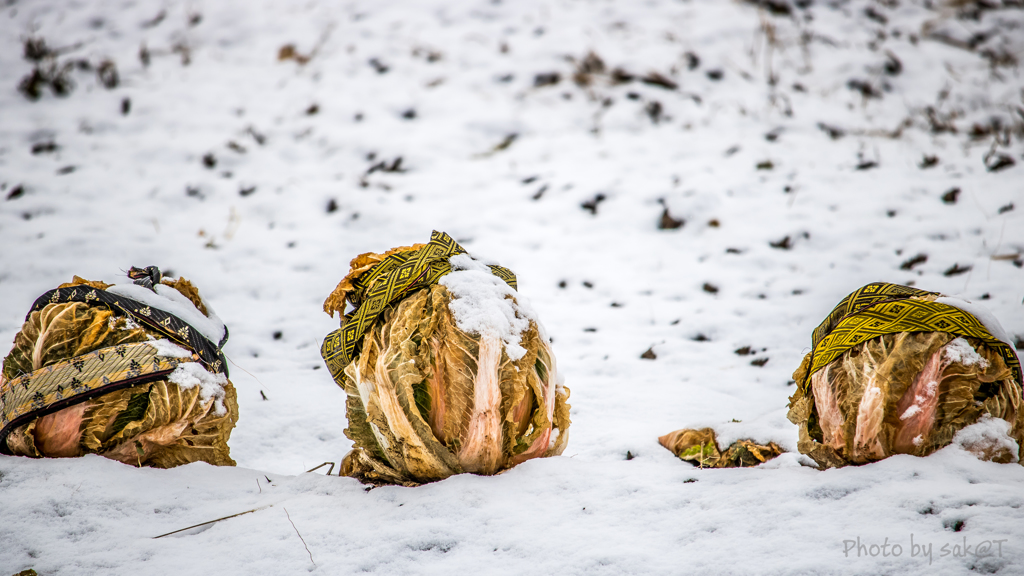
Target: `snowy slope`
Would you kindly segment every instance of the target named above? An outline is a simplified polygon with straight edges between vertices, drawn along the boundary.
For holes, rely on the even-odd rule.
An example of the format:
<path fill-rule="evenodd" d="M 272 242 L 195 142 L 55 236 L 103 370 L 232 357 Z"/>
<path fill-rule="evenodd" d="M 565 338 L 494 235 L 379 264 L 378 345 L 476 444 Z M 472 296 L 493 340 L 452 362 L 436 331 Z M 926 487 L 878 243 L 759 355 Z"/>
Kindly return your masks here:
<path fill-rule="evenodd" d="M 657 436 L 681 427 L 714 426 L 725 443 L 742 436 L 796 448 L 796 428 L 785 419 L 791 374 L 810 345 L 810 332 L 844 295 L 871 280 L 910 283 L 986 305 L 1012 337 L 1024 339 L 1024 77 L 1024 10 L 1007 0 L 977 14 L 936 1 L 765 2 L 703 1 L 425 2 L 9 2 L 0 13 L 0 342 L 11 342 L 34 298 L 73 276 L 121 283 L 127 267 L 154 265 L 192 280 L 232 332 L 227 347 L 242 416 L 230 442 L 237 469 L 195 464 L 172 470 L 139 470 L 96 457 L 42 461 L 0 456 L 0 575 L 34 567 L 40 574 L 319 573 L 445 574 L 465 569 L 490 573 L 649 574 L 960 574 L 973 570 L 1011 574 L 1024 562 L 1024 467 L 979 462 L 955 446 L 928 458 L 898 457 L 864 467 L 819 472 L 792 454 L 754 470 L 698 470 L 658 446 Z M 323 367 L 318 342 L 337 325 L 320 308 L 356 254 L 427 241 L 432 229 L 447 231 L 475 255 L 508 266 L 548 331 L 571 394 L 573 426 L 565 456 L 525 464 L 499 477 L 461 476 L 424 487 L 367 489 L 354 480 L 301 472 L 346 454 L 344 395 Z M 66 73 L 75 88 L 63 98 L 44 87 L 35 102 L 17 90 L 34 65 L 23 57 L 23 42 L 42 37 L 59 63 L 89 62 Z M 271 504 L 270 508 L 154 541 L 152 536 Z M 105 59 L 116 65 L 118 85 L 105 88 L 96 70 Z M 910 537 L 934 547 L 932 560 L 911 555 Z M 886 539 L 903 547 L 899 556 L 870 553 Z M 682 227 L 658 229 L 665 208 Z M 299 58 L 277 59 L 289 43 Z M 980 556 L 976 545 L 1002 540 Z"/>

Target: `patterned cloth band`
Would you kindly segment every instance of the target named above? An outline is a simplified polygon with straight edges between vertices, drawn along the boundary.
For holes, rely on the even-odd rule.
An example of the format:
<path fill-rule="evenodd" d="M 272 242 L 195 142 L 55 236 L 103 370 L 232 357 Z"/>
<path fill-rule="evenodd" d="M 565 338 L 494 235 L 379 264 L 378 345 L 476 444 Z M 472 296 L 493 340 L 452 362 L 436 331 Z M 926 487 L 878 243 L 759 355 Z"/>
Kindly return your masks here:
<path fill-rule="evenodd" d="M 13 429 L 34 419 L 109 392 L 164 378 L 182 362 L 195 360 L 160 356 L 155 347 L 147 343 L 132 343 L 101 349 L 67 360 L 50 365 L 8 381 L 0 375 L 0 453 L 9 454 L 6 438 Z"/>
<path fill-rule="evenodd" d="M 1020 362 L 1013 348 L 997 338 L 973 315 L 951 305 L 913 298 L 940 294 L 888 283 L 872 283 L 852 293 L 842 300 L 813 332 L 810 368 L 801 386 L 805 391 L 810 381 L 810 376 L 856 345 L 882 335 L 909 332 L 944 332 L 957 336 L 977 338 L 999 353 L 1018 383 L 1024 384 Z"/>
<path fill-rule="evenodd" d="M 413 291 L 436 284 L 439 279 L 452 271 L 448 258 L 467 252 L 446 233 L 433 231 L 430 242 L 419 249 L 393 253 L 354 280 L 355 291 L 348 298 L 357 308 L 343 319 L 341 328 L 329 334 L 322 345 L 321 353 L 335 381 L 342 378 L 344 369 L 357 354 L 363 337 L 386 307 L 401 300 Z M 515 274 L 506 268 L 494 265 L 488 265 L 492 272 L 516 290 L 517 283 Z"/>
<path fill-rule="evenodd" d="M 170 340 L 198 354 L 201 363 L 211 372 L 228 374 L 227 363 L 221 349 L 228 339 L 228 331 L 226 327 L 221 341 L 215 344 L 181 319 L 169 313 L 134 300 L 85 285 L 50 290 L 36 300 L 26 317 L 26 322 L 32 312 L 43 309 L 48 304 L 75 302 L 81 302 L 91 306 L 105 306 L 116 315 L 130 317 L 147 328 L 161 334 Z"/>

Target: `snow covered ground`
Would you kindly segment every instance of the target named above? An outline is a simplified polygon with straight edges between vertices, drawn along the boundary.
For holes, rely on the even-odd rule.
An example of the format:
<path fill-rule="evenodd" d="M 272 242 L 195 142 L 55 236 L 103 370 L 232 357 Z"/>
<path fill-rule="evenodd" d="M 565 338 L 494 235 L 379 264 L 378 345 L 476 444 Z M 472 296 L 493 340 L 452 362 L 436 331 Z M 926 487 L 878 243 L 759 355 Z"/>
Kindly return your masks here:
<path fill-rule="evenodd" d="M 682 427 L 714 426 L 725 443 L 744 436 L 796 449 L 796 428 L 785 419 L 791 374 L 809 347 L 811 331 L 843 296 L 871 280 L 912 284 L 985 304 L 1014 338 L 1024 338 L 1024 12 L 1020 2 L 866 1 L 674 1 L 430 2 L 5 0 L 0 21 L 0 342 L 11 342 L 35 297 L 76 275 L 116 283 L 128 267 L 154 265 L 192 280 L 232 331 L 227 348 L 242 415 L 230 443 L 237 469 L 195 464 L 171 470 L 137 469 L 97 457 L 52 461 L 0 456 L 0 576 L 33 567 L 40 574 L 449 574 L 467 570 L 489 574 L 1019 574 L 1024 560 L 1024 467 L 981 462 L 954 445 L 926 459 L 901 456 L 863 467 L 818 472 L 793 453 L 754 469 L 699 470 L 657 445 L 657 436 Z M 429 240 L 431 229 L 447 231 L 473 253 L 509 267 L 550 334 L 573 404 L 570 444 L 562 457 L 531 461 L 497 477 L 458 476 L 428 486 L 367 489 L 354 480 L 303 471 L 346 454 L 344 397 L 319 358 L 319 341 L 338 324 L 319 309 L 356 254 Z M 39 38 L 56 50 L 59 95 L 32 75 L 23 45 Z M 254 508 L 259 511 L 159 539 L 153 536 Z"/>

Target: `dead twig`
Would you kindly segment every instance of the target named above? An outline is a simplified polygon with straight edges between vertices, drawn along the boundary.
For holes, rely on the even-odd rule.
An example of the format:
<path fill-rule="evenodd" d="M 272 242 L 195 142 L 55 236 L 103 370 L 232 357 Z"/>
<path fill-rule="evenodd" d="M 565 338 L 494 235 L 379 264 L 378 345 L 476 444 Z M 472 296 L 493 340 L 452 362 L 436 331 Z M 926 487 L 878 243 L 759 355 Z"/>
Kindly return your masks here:
<path fill-rule="evenodd" d="M 319 469 L 328 464 L 330 464 L 330 467 L 326 475 L 330 476 L 335 466 L 334 462 L 327 461 L 311 469 L 306 471 L 306 473 L 310 473 L 315 471 Z"/>
<path fill-rule="evenodd" d="M 311 562 L 315 566 L 316 566 L 315 562 L 308 547 L 291 518 L 286 508 L 283 508 L 289 521 L 293 527 L 296 533 L 302 542 L 310 558 Z"/>
<path fill-rule="evenodd" d="M 269 505 L 238 513 L 213 520 L 197 524 L 184 528 L 153 537 L 153 539 L 158 539 L 167 536 L 179 533 L 184 531 L 214 523 L 228 519 L 255 512 L 272 507 L 274 504 Z"/>

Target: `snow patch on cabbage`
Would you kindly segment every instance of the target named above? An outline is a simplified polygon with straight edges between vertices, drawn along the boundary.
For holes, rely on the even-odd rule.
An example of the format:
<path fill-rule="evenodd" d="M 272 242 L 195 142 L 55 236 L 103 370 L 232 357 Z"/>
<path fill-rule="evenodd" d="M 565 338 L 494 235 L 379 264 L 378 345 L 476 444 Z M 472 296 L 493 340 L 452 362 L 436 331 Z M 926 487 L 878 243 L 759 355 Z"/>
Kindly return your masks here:
<path fill-rule="evenodd" d="M 224 374 L 213 374 L 206 370 L 201 364 L 194 362 L 180 363 L 168 377 L 168 381 L 176 384 L 183 389 L 189 389 L 200 386 L 200 399 L 204 403 L 214 398 L 214 412 L 219 416 L 226 414 L 226 408 L 223 402 L 225 395 L 225 386 L 228 381 Z"/>
<path fill-rule="evenodd" d="M 154 348 L 159 356 L 178 358 L 191 358 L 192 353 L 184 348 L 166 339 L 154 339 L 147 342 L 147 343 Z"/>
<path fill-rule="evenodd" d="M 173 288 L 162 284 L 154 286 L 156 292 L 144 287 L 132 284 L 109 286 L 106 291 L 110 293 L 132 299 L 152 307 L 174 315 L 192 327 L 215 345 L 219 345 L 225 334 L 225 325 L 204 302 L 210 317 L 205 316 L 190 300 Z"/>
<path fill-rule="evenodd" d="M 526 349 L 520 345 L 522 333 L 528 329 L 531 321 L 537 322 L 536 314 L 504 280 L 494 275 L 488 267 L 467 254 L 459 254 L 449 259 L 453 271 L 440 279 L 439 283 L 447 288 L 454 295 L 449 307 L 459 329 L 469 334 L 499 338 L 504 342 L 505 352 L 512 361 L 520 360 L 526 353 Z"/>

